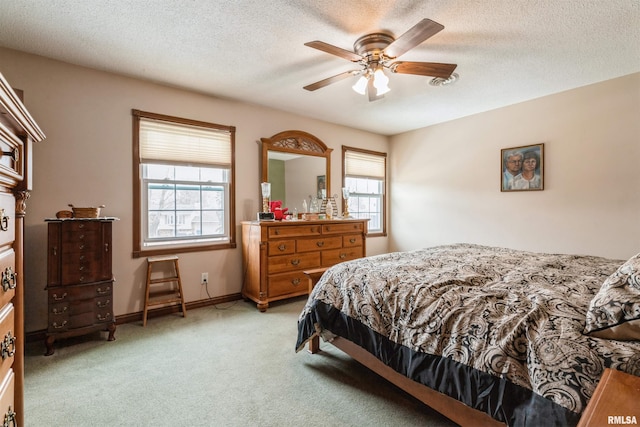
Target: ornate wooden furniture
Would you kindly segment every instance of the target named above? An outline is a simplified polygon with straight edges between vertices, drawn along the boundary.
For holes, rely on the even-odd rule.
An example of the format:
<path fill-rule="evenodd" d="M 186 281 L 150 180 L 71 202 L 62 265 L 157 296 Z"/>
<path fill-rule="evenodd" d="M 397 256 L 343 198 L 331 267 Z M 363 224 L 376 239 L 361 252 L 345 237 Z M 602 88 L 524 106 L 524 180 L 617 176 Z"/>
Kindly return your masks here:
<path fill-rule="evenodd" d="M 24 256 L 24 218 L 26 214 L 26 201 L 29 197 L 32 183 L 32 143 L 44 140 L 44 134 L 26 109 L 17 93 L 10 86 L 0 73 L 0 276 L 0 344 L 1 350 L 0 379 L 0 419 L 4 420 L 4 425 L 24 425 Z"/>
<path fill-rule="evenodd" d="M 244 283 L 242 293 L 244 297 L 256 301 L 259 311 L 266 311 L 270 302 L 302 295 L 309 294 L 309 278 L 304 272 L 311 269 L 331 266 L 341 262 L 363 257 L 366 253 L 366 242 L 365 238 L 368 220 L 349 219 L 343 220 L 292 221 L 246 221 L 242 223 Z"/>
<path fill-rule="evenodd" d="M 48 295 L 48 326 L 45 343 L 47 356 L 54 353 L 53 346 L 55 339 L 81 335 L 98 330 L 109 330 L 108 340 L 113 341 L 116 328 L 113 307 L 112 240 L 112 224 L 115 218 L 48 219 L 47 291 Z"/>

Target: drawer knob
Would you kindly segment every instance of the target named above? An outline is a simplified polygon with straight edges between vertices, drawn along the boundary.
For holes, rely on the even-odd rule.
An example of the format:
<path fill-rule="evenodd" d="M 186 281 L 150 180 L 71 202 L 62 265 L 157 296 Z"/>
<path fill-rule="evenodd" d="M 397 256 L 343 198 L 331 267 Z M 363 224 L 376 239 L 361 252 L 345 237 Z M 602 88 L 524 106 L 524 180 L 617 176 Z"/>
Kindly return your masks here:
<path fill-rule="evenodd" d="M 340 259 L 344 259 L 348 256 L 344 253 L 341 253 L 339 256 Z"/>
<path fill-rule="evenodd" d="M 298 278 L 296 278 L 291 281 L 292 285 L 296 286 L 300 284 L 301 280 Z"/>
<path fill-rule="evenodd" d="M 351 238 L 350 237 L 349 242 L 353 244 L 354 243 L 355 243 L 357 239 L 355 238 Z"/>
<path fill-rule="evenodd" d="M 13 411 L 11 406 L 9 406 L 7 412 L 4 417 L 3 427 L 8 427 L 10 426 L 17 427 L 16 415 L 17 414 Z"/>
<path fill-rule="evenodd" d="M 66 312 L 68 308 L 66 305 L 62 310 L 58 310 L 58 308 L 53 308 L 52 311 L 53 314 L 56 315 L 62 314 Z"/>
<path fill-rule="evenodd" d="M 11 289 L 15 289 L 17 284 L 16 278 L 18 273 L 13 272 L 12 267 L 8 267 L 2 272 L 1 279 L 2 287 L 5 292 Z"/>
<path fill-rule="evenodd" d="M 0 209 L 0 230 L 5 231 L 7 231 L 9 227 L 9 216 L 5 215 L 5 211 L 4 209 Z"/>
<path fill-rule="evenodd" d="M 59 298 L 58 296 L 55 292 L 52 297 L 53 297 L 54 300 L 59 301 L 63 300 L 67 297 L 67 293 L 65 291 Z"/>
<path fill-rule="evenodd" d="M 284 244 L 280 244 L 278 247 L 278 248 L 280 251 L 284 251 L 286 249 L 286 245 Z"/>
<path fill-rule="evenodd" d="M 280 234 L 280 230 L 276 229 L 275 228 L 274 233 L 275 235 L 279 235 Z"/>
<path fill-rule="evenodd" d="M 109 306 L 109 305 L 111 301 L 109 300 L 107 300 L 103 302 L 101 301 L 96 301 L 96 303 L 97 307 L 101 308 L 105 308 L 105 307 Z"/>
<path fill-rule="evenodd" d="M 106 294 L 110 293 L 111 289 L 110 287 L 104 288 L 99 287 L 96 289 L 96 293 L 99 294 Z"/>
<path fill-rule="evenodd" d="M 52 325 L 54 329 L 60 329 L 65 327 L 67 323 L 66 319 L 65 321 L 62 322 L 62 324 L 58 325 L 57 321 L 56 323 L 55 321 Z"/>
<path fill-rule="evenodd" d="M 16 337 L 12 336 L 11 331 L 8 331 L 3 340 L 1 344 L 1 352 L 3 360 L 9 357 L 13 357 L 15 353 L 15 345 Z"/>
<path fill-rule="evenodd" d="M 292 259 L 291 262 L 292 265 L 298 265 L 300 263 L 300 259 Z"/>
<path fill-rule="evenodd" d="M 316 243 L 318 247 L 323 247 L 324 245 L 324 241 L 317 241 Z"/>
<path fill-rule="evenodd" d="M 103 321 L 107 320 L 111 318 L 111 313 L 106 313 L 106 315 L 104 316 L 97 314 L 97 318 L 99 321 Z"/>

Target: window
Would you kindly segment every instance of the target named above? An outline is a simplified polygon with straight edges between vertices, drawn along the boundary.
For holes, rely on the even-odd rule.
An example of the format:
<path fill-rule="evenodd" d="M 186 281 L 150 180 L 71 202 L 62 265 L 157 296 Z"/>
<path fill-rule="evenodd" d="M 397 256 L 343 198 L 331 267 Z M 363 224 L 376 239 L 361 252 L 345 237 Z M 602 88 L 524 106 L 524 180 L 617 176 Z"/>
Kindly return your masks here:
<path fill-rule="evenodd" d="M 208 250 L 235 247 L 234 148 L 235 127 L 225 126 L 133 110 L 134 198 L 134 257 L 170 253 Z"/>
<path fill-rule="evenodd" d="M 347 188 L 350 192 L 348 208 L 350 215 L 359 219 L 369 219 L 368 228 L 368 236 L 377 235 L 386 236 L 386 205 L 385 198 L 386 176 L 386 153 L 372 151 L 342 146 L 343 174 L 343 187 Z"/>

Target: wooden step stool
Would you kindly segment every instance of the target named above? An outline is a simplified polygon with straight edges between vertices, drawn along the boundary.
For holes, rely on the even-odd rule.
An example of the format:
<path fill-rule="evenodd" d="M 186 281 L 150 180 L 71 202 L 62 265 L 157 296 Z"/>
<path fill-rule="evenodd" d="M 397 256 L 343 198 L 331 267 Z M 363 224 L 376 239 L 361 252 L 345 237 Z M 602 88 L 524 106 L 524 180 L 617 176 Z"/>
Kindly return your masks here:
<path fill-rule="evenodd" d="M 186 317 L 186 310 L 179 269 L 178 260 L 178 256 L 174 255 L 147 257 L 147 273 L 145 299 L 143 314 L 143 326 L 146 326 L 148 310 L 150 306 L 174 304 L 180 303 L 183 317 Z M 160 278 L 152 278 L 153 266 L 159 263 L 166 263 L 171 261 L 173 264 L 174 275 Z M 169 288 L 152 291 L 151 286 L 162 283 L 170 283 Z M 170 285 L 173 282 L 175 286 Z"/>

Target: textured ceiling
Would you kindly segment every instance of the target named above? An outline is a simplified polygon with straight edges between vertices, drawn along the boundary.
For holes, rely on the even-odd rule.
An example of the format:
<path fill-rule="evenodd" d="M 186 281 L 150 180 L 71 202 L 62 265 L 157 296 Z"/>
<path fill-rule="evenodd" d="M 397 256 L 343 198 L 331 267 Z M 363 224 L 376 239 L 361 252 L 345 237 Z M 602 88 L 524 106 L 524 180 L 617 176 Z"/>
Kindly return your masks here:
<path fill-rule="evenodd" d="M 640 71 L 640 0 L 377 0 L 370 1 L 330 0 L 192 0 L 186 1 L 164 0 L 0 0 L 0 45 L 82 66 L 118 73 L 226 98 L 254 103 L 386 135 L 395 134 Z M 425 17 L 443 24 L 445 29 L 398 59 L 402 60 L 456 63 L 459 80 L 453 84 L 437 87 L 427 84 L 431 78 L 411 75 L 390 74 L 391 91 L 381 100 L 373 102 L 351 90 L 355 76 L 311 93 L 302 89 L 305 85 L 354 68 L 348 61 L 303 45 L 317 39 L 351 51 L 356 38 L 373 31 L 389 31 L 397 37 Z"/>

